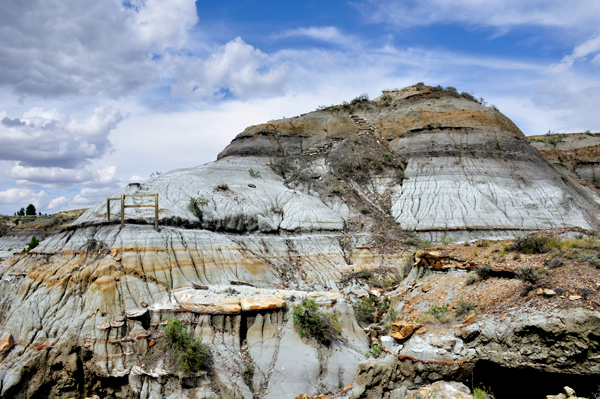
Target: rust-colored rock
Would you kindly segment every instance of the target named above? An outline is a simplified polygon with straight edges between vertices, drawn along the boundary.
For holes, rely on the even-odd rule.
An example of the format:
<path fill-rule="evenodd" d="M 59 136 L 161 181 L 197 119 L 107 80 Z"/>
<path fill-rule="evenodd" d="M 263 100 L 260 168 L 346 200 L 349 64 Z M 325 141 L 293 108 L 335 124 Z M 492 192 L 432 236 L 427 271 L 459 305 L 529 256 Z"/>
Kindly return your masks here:
<path fill-rule="evenodd" d="M 421 249 L 415 253 L 413 258 L 414 266 L 424 266 L 433 269 L 447 269 L 454 268 L 473 269 L 473 265 L 461 259 L 451 257 L 446 251 L 439 249 L 431 250 L 433 249 Z M 429 288 L 426 285 L 424 292 Z"/>
<path fill-rule="evenodd" d="M 462 324 L 466 325 L 471 324 L 476 320 L 476 316 L 475 314 L 471 314 L 467 316 L 462 320 Z"/>
<path fill-rule="evenodd" d="M 406 339 L 412 335 L 416 330 L 420 329 L 423 325 L 419 323 L 407 322 L 400 321 L 392 322 L 392 328 L 391 337 L 400 340 Z"/>
<path fill-rule="evenodd" d="M 242 311 L 250 311 L 265 310 L 280 309 L 286 306 L 286 301 L 276 297 L 256 297 L 254 298 L 248 298 L 242 299 L 241 304 Z"/>
<path fill-rule="evenodd" d="M 0 352 L 2 352 L 10 349 L 15 345 L 13 336 L 10 333 L 6 335 L 1 339 L 0 340 Z"/>

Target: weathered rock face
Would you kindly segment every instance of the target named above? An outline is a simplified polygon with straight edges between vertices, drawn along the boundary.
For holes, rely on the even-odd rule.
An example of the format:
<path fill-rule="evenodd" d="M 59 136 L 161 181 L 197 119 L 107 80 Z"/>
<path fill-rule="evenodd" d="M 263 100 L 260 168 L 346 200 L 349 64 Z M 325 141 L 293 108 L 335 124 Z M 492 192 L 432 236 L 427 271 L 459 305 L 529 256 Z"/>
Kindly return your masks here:
<path fill-rule="evenodd" d="M 595 176 L 600 176 L 600 138 L 598 134 L 588 133 L 580 133 L 564 134 L 556 133 L 538 136 L 531 136 L 528 138 L 532 146 L 540 151 L 544 157 L 551 162 L 561 166 L 573 173 L 578 177 L 589 182 L 596 183 Z"/>
<path fill-rule="evenodd" d="M 131 185 L 111 197 L 127 194 L 159 194 L 159 231 L 154 230 L 154 211 L 149 208 L 126 208 L 124 229 L 119 226 L 120 201 L 111 201 L 109 222 L 105 200 L 90 208 L 75 223 L 52 234 L 29 254 L 16 254 L 0 264 L 0 332 L 14 336 L 15 346 L 0 354 L 1 396 L 81 398 L 85 396 L 159 398 L 171 395 L 292 398 L 302 393 L 316 393 L 320 383 L 333 390 L 344 388 L 353 379 L 370 341 L 358 325 L 350 301 L 369 295 L 370 287 L 356 279 L 359 274 L 384 269 L 398 277 L 403 252 L 416 242 L 414 230 L 427 237 L 451 236 L 457 238 L 503 235 L 561 225 L 588 227 L 596 224 L 592 194 L 563 178 L 526 141 L 520 131 L 502 114 L 463 97 L 421 86 L 390 93 L 376 101 L 353 104 L 354 110 L 335 107 L 294 118 L 248 128 L 226 148 L 215 163 L 172 171 L 139 185 Z M 450 337 L 453 351 L 436 361 L 440 369 L 426 371 L 411 350 L 427 344 L 427 336 L 413 335 L 395 357 L 391 370 L 383 369 L 381 389 L 394 390 L 398 374 L 417 385 L 445 377 L 459 379 L 469 368 L 454 363 L 469 353 L 468 345 L 485 335 L 472 333 Z M 213 364 L 208 375 L 175 379 L 161 357 L 161 326 L 176 316 L 192 334 L 210 345 Z M 299 336 L 291 321 L 291 310 L 304 299 L 313 299 L 323 310 L 338 315 L 343 337 L 327 347 Z M 439 262 L 443 271 L 449 263 L 460 263 L 465 270 L 473 266 L 456 258 L 423 254 L 424 264 L 416 266 L 411 277 L 420 277 L 418 269 Z M 402 285 L 393 303 L 401 305 L 408 286 Z M 126 205 L 150 203 L 147 197 L 126 199 Z M 370 291 L 373 297 L 388 296 L 382 289 Z M 359 396 L 371 392 L 366 381 Z M 449 373 L 445 372 L 446 362 L 453 362 Z M 593 345 L 591 338 L 581 344 Z"/>
<path fill-rule="evenodd" d="M 510 237 L 513 233 L 569 225 L 587 228 L 597 225 L 594 195 L 578 186 L 575 182 L 565 179 L 532 147 L 519 129 L 501 113 L 459 96 L 445 96 L 426 87 L 411 87 L 398 92 L 385 93 L 393 99 L 353 112 L 370 120 L 378 135 L 399 155 L 409 163 L 405 171 L 407 179 L 392 189 L 391 212 L 401 226 L 428 234 L 435 238 L 446 235 L 459 239 L 489 235 Z M 298 117 L 250 127 L 242 133 L 220 154 L 220 158 L 245 155 L 282 156 L 326 153 L 351 135 L 353 122 L 342 109 L 332 108 Z"/>

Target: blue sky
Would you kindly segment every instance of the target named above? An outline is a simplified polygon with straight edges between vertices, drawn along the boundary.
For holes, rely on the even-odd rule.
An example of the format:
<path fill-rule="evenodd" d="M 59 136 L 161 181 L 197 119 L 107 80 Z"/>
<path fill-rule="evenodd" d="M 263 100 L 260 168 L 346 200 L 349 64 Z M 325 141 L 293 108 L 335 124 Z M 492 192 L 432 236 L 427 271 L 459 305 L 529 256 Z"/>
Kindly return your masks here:
<path fill-rule="evenodd" d="M 528 135 L 555 132 L 600 131 L 600 3 L 596 0 L 555 1 L 551 0 L 420 0 L 314 1 L 292 2 L 271 1 L 101 0 L 85 4 L 77 0 L 26 0 L 0 2 L 0 205 L 0 213 L 10 214 L 32 202 L 45 213 L 90 206 L 132 181 L 143 181 L 153 172 L 209 163 L 246 126 L 314 110 L 317 106 L 345 101 L 365 92 L 374 98 L 385 88 L 400 88 L 421 81 L 431 85 L 452 86 L 484 98 L 511 118 Z"/>

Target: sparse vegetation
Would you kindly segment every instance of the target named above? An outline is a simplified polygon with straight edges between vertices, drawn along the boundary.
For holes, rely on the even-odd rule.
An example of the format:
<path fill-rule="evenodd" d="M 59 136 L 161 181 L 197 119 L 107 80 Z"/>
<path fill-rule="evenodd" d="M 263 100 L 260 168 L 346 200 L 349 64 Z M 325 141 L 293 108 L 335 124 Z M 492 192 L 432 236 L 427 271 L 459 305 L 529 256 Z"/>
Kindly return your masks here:
<path fill-rule="evenodd" d="M 342 196 L 345 192 L 344 188 L 343 187 L 339 185 L 334 184 L 330 187 L 329 192 L 329 194 L 332 195 Z"/>
<path fill-rule="evenodd" d="M 32 238 L 27 247 L 24 248 L 22 252 L 28 252 L 30 251 L 39 245 L 39 240 L 34 236 L 32 236 Z M 8 249 L 11 250 L 12 250 L 12 248 Z"/>
<path fill-rule="evenodd" d="M 165 336 L 167 344 L 165 349 L 175 351 L 176 362 L 180 369 L 184 374 L 197 373 L 204 374 L 200 371 L 209 365 L 209 353 L 208 346 L 202 343 L 202 338 L 194 338 L 190 336 L 185 325 L 176 319 L 167 320 L 167 324 L 164 328 Z"/>
<path fill-rule="evenodd" d="M 534 284 L 539 280 L 540 276 L 535 270 L 533 267 L 529 266 L 518 268 L 515 275 L 518 279 Z"/>
<path fill-rule="evenodd" d="M 490 276 L 489 275 L 491 270 L 491 268 L 489 264 L 484 264 L 486 265 L 477 266 L 476 265 L 475 270 L 480 279 L 483 280 Z"/>
<path fill-rule="evenodd" d="M 541 142 L 549 144 L 555 147 L 561 142 L 565 141 L 565 135 L 563 134 L 555 133 L 549 130 L 545 135 L 546 136 L 538 137 L 530 137 L 529 140 L 531 142 Z"/>
<path fill-rule="evenodd" d="M 322 344 L 328 346 L 341 332 L 341 328 L 339 325 L 338 316 L 323 313 L 320 309 L 318 304 L 313 299 L 308 299 L 303 301 L 301 305 L 295 306 L 292 315 L 294 324 L 301 336 L 315 339 Z"/>
<path fill-rule="evenodd" d="M 243 373 L 242 371 L 244 382 L 249 386 L 251 386 L 254 374 L 254 365 L 251 361 L 247 361 L 249 362 L 244 363 L 243 369 Z"/>
<path fill-rule="evenodd" d="M 254 178 L 259 178 L 261 175 L 259 171 L 254 171 L 253 168 L 250 168 L 248 171 L 251 177 Z"/>
<path fill-rule="evenodd" d="M 418 246 L 421 249 L 431 247 L 432 244 L 431 240 L 421 240 Z"/>
<path fill-rule="evenodd" d="M 488 240 L 478 240 L 476 244 L 477 247 L 489 247 L 490 243 L 490 241 Z"/>
<path fill-rule="evenodd" d="M 219 185 L 214 188 L 214 191 L 229 191 L 229 186 L 226 184 L 224 183 Z"/>
<path fill-rule="evenodd" d="M 356 317 L 358 321 L 364 324 L 368 324 L 376 322 L 379 319 L 386 313 L 389 307 L 389 302 L 386 300 L 379 302 L 371 296 L 367 296 L 362 299 L 355 302 L 353 306 L 355 311 Z"/>
<path fill-rule="evenodd" d="M 210 201 L 208 199 L 201 195 L 201 196 L 194 198 L 195 197 L 190 197 L 190 201 L 189 206 L 190 211 L 201 220 L 202 220 L 203 216 L 203 212 L 201 208 L 209 204 Z"/>
<path fill-rule="evenodd" d="M 464 299 L 461 299 L 455 312 L 457 316 L 465 315 L 470 313 L 474 310 L 477 305 L 474 304 Z"/>
<path fill-rule="evenodd" d="M 478 387 L 473 390 L 473 399 L 491 399 L 494 397 L 492 393 L 490 388 L 486 388 L 485 386 L 480 386 L 482 387 Z"/>
<path fill-rule="evenodd" d="M 478 280 L 476 276 L 474 275 L 469 275 L 466 280 L 466 284 L 469 285 L 475 284 L 474 283 Z"/>
<path fill-rule="evenodd" d="M 444 246 L 447 246 L 453 243 L 455 241 L 450 237 L 445 236 L 440 239 L 440 243 Z"/>
<path fill-rule="evenodd" d="M 381 345 L 381 341 L 378 339 L 377 343 L 373 344 L 375 345 L 370 345 L 370 350 L 364 355 L 368 358 L 372 357 L 373 358 L 378 358 L 379 356 L 382 352 Z"/>
<path fill-rule="evenodd" d="M 274 172 L 282 177 L 286 180 L 286 176 L 290 174 L 294 169 L 292 162 L 290 158 L 286 156 L 281 156 L 283 157 L 273 158 L 269 159 L 269 165 Z"/>
<path fill-rule="evenodd" d="M 434 304 L 420 317 L 419 321 L 423 323 L 445 323 L 449 320 L 451 315 L 450 311 L 446 305 L 439 306 Z"/>
<path fill-rule="evenodd" d="M 514 251 L 518 251 L 525 254 L 536 254 L 548 252 L 551 249 L 557 245 L 557 240 L 548 237 L 542 236 L 529 235 L 524 237 L 518 237 L 510 248 L 510 250 Z"/>

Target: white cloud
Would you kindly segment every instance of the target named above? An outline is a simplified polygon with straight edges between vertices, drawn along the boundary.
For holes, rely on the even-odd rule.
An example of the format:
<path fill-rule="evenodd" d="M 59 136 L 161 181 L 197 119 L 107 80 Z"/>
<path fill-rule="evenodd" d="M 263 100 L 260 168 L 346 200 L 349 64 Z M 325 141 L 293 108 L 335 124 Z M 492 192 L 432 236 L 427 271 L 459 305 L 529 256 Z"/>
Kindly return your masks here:
<path fill-rule="evenodd" d="M 91 160 L 102 157 L 110 150 L 111 146 L 108 135 L 124 118 L 119 111 L 110 107 L 98 107 L 91 116 L 81 121 L 67 116 L 56 111 L 45 111 L 39 108 L 34 108 L 24 114 L 22 118 L 12 118 L 5 116 L 0 121 L 0 160 L 15 161 L 22 167 L 71 168 L 83 166 Z"/>
<path fill-rule="evenodd" d="M 4 191 L 0 191 L 0 204 L 23 207 L 30 203 L 41 209 L 48 203 L 48 197 L 47 193 L 43 191 L 35 192 L 29 189 L 23 188 L 11 188 Z"/>
<path fill-rule="evenodd" d="M 287 76 L 287 67 L 285 63 L 268 68 L 269 56 L 244 42 L 239 36 L 223 46 L 215 53 L 211 55 L 205 60 L 190 58 L 181 58 L 177 60 L 176 74 L 178 81 L 172 85 L 171 90 L 173 96 L 194 100 L 208 98 L 222 98 L 227 90 L 238 97 L 258 97 L 268 95 L 282 94 Z"/>
<path fill-rule="evenodd" d="M 75 207 L 88 207 L 93 205 L 97 203 L 98 201 L 103 200 L 112 195 L 116 190 L 117 192 L 118 187 L 112 186 L 111 187 L 97 188 L 85 188 L 81 190 L 78 194 L 74 196 L 70 204 Z"/>
<path fill-rule="evenodd" d="M 19 95 L 31 95 L 48 98 L 80 94 L 93 96 L 102 95 L 116 97 L 129 93 L 150 82 L 156 81 L 160 76 L 159 58 L 172 49 L 179 49 L 186 42 L 188 30 L 198 21 L 194 0 L 135 0 L 123 3 L 115 0 L 97 0 L 90 3 L 77 0 L 24 0 L 0 2 L 0 71 L 0 86 L 7 87 Z"/>
<path fill-rule="evenodd" d="M 118 181 L 116 177 L 117 171 L 117 166 L 107 166 L 101 169 L 95 169 L 90 166 L 86 166 L 85 168 L 69 169 L 54 167 L 47 168 L 43 167 L 24 167 L 20 165 L 15 165 L 6 173 L 10 178 L 15 179 L 17 184 L 29 186 L 38 186 L 52 188 L 61 188 L 72 187 L 78 184 L 91 187 L 102 187 L 113 184 Z"/>
<path fill-rule="evenodd" d="M 554 64 L 549 67 L 549 71 L 552 73 L 561 73 L 565 72 L 573 66 L 574 62 L 588 56 L 589 55 L 600 51 L 600 34 L 596 34 L 583 43 L 575 47 L 573 51 L 570 55 L 566 56 L 558 63 Z M 600 55 L 597 55 L 591 62 L 595 64 L 598 62 Z"/>
<path fill-rule="evenodd" d="M 69 202 L 69 201 L 66 197 L 62 196 L 61 196 L 51 200 L 47 208 L 50 211 L 57 212 L 66 209 Z"/>
<path fill-rule="evenodd" d="M 328 26 L 326 27 L 304 27 L 286 31 L 276 37 L 282 38 L 295 37 L 307 37 L 316 40 L 341 45 L 350 46 L 354 47 L 359 39 L 353 35 L 344 34 L 337 28 L 333 26 Z"/>
<path fill-rule="evenodd" d="M 573 0 L 568 2 L 561 0 L 498 0 L 494 1 L 482 0 L 404 0 L 400 1 L 392 0 L 371 0 L 355 4 L 363 12 L 365 18 L 377 22 L 385 21 L 401 28 L 408 28 L 414 26 L 423 26 L 439 23 L 445 24 L 452 23 L 460 23 L 469 26 L 483 26 L 501 28 L 508 28 L 516 26 L 532 26 L 569 27 L 579 29 L 591 28 L 596 29 L 600 16 L 600 3 L 596 0 Z"/>

